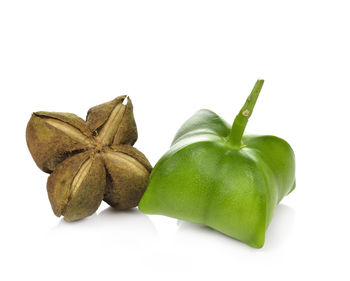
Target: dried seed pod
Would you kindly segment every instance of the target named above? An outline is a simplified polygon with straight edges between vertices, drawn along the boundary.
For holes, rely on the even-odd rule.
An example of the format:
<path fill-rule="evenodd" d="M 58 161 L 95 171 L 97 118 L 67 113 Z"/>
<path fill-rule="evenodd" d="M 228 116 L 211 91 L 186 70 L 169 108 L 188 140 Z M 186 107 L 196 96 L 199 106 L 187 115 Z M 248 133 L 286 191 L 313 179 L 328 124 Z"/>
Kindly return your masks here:
<path fill-rule="evenodd" d="M 111 101 L 94 107 L 89 110 L 87 116 L 87 124 L 91 131 L 98 134 L 98 139 L 105 143 L 108 143 L 116 145 L 121 144 L 128 144 L 133 145 L 136 141 L 138 136 L 137 133 L 137 129 L 133 113 L 133 106 L 131 100 L 125 96 L 121 96 Z M 127 98 L 127 105 L 123 104 L 125 98 Z"/>
<path fill-rule="evenodd" d="M 118 209 L 128 209 L 137 206 L 147 186 L 150 172 L 152 168 L 148 161 L 141 152 L 130 146 L 123 146 L 124 152 L 119 151 L 116 149 L 103 153 L 104 162 L 105 162 L 108 175 L 107 178 L 107 182 L 106 191 L 104 199 L 110 205 Z M 129 152 L 125 153 L 127 149 Z"/>
<path fill-rule="evenodd" d="M 27 126 L 26 137 L 28 146 L 33 158 L 40 169 L 51 174 L 48 180 L 47 188 L 52 209 L 57 216 L 63 215 L 65 220 L 72 221 L 80 219 L 90 215 L 96 211 L 103 199 L 112 206 L 121 209 L 131 208 L 137 205 L 147 186 L 150 173 L 152 168 L 146 157 L 139 151 L 131 146 L 137 140 L 137 132 L 131 100 L 127 97 L 127 103 L 123 104 L 127 96 L 121 96 L 111 101 L 91 108 L 88 112 L 86 121 L 73 114 L 66 113 L 38 112 L 33 114 Z"/>
<path fill-rule="evenodd" d="M 26 136 L 28 147 L 38 167 L 45 172 L 50 173 L 54 170 L 57 164 L 61 162 L 71 154 L 88 149 L 92 147 L 92 135 L 84 120 L 73 114 L 63 113 L 37 112 L 32 114 L 32 116 L 27 126 L 26 132 Z"/>
<path fill-rule="evenodd" d="M 71 221 L 83 218 L 92 214 L 97 210 L 103 198 L 106 184 L 106 174 L 103 162 L 99 154 L 90 156 L 88 152 L 81 153 L 68 158 L 57 166 L 53 173 L 48 177 L 47 188 L 49 197 L 54 213 L 58 216 L 63 215 L 67 221 Z"/>

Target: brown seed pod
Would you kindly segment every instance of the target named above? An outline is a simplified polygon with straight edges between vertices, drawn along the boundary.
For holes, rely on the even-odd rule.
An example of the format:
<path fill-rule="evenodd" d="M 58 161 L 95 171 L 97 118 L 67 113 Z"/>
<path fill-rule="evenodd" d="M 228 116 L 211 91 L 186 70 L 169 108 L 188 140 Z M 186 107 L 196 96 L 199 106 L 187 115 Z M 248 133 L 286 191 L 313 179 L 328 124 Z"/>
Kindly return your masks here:
<path fill-rule="evenodd" d="M 103 199 L 114 208 L 123 209 L 136 207 L 147 186 L 150 173 L 152 168 L 148 160 L 142 153 L 132 146 L 137 139 L 137 129 L 133 114 L 133 108 L 130 98 L 124 105 L 125 96 L 121 96 L 111 101 L 91 108 L 88 112 L 86 121 L 73 114 L 68 113 L 38 112 L 33 114 L 27 126 L 26 135 L 28 147 L 34 160 L 40 169 L 51 174 L 48 179 L 47 188 L 51 205 L 55 215 L 59 216 L 63 215 L 65 220 L 70 221 L 81 219 L 94 213 Z"/>

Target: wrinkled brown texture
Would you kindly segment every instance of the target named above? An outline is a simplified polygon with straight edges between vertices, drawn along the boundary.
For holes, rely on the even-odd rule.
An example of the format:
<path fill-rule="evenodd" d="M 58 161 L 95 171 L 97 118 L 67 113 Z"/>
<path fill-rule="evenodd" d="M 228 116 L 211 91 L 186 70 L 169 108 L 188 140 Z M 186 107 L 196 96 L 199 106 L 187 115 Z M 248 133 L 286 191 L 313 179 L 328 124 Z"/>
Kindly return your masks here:
<path fill-rule="evenodd" d="M 121 96 L 109 102 L 91 108 L 88 112 L 86 122 L 78 116 L 69 113 L 41 112 L 34 113 L 27 125 L 26 136 L 28 147 L 38 167 L 45 172 L 50 173 L 47 184 L 47 189 L 51 205 L 55 215 L 59 216 L 63 215 L 66 221 L 73 221 L 94 214 L 103 199 L 114 208 L 123 209 L 136 207 L 147 186 L 150 173 L 152 168 L 146 157 L 138 150 L 131 146 L 137 141 L 137 129 L 133 114 L 133 108 L 130 98 L 125 105 L 126 96 Z"/>

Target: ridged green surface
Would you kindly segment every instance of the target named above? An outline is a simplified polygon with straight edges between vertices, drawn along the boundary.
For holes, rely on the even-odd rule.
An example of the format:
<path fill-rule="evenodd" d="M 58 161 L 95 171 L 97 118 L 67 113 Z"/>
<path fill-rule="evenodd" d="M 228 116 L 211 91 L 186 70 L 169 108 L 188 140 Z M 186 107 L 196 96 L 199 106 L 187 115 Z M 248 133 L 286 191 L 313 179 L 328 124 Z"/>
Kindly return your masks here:
<path fill-rule="evenodd" d="M 229 143 L 231 131 L 230 126 L 216 114 L 208 110 L 200 110 L 181 127 L 176 135 L 170 150 L 162 157 L 156 165 L 151 175 L 149 185 L 139 204 L 139 210 L 149 214 L 160 214 L 206 225 L 223 233 L 242 241 L 251 246 L 258 248 L 263 246 L 265 238 L 265 232 L 271 220 L 275 208 L 279 201 L 295 187 L 295 164 L 293 151 L 286 141 L 274 136 L 244 136 L 238 148 Z"/>

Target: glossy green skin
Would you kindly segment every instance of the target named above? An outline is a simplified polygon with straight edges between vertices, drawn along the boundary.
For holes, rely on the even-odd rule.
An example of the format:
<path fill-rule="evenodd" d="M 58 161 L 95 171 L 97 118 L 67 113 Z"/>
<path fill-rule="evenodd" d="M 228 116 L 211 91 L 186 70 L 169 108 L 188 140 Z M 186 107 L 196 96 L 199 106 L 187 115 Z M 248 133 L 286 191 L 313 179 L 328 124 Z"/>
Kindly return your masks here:
<path fill-rule="evenodd" d="M 169 151 L 162 157 L 153 170 L 148 187 L 139 204 L 139 208 L 142 212 L 150 214 L 160 214 L 206 225 L 253 247 L 259 248 L 263 246 L 265 238 L 265 232 L 271 220 L 275 207 L 283 197 L 295 188 L 295 163 L 293 150 L 286 141 L 274 136 L 243 136 L 241 149 L 234 149 L 226 142 L 231 129 L 229 125 L 216 114 L 208 110 L 200 110 L 183 125 L 176 135 Z"/>

